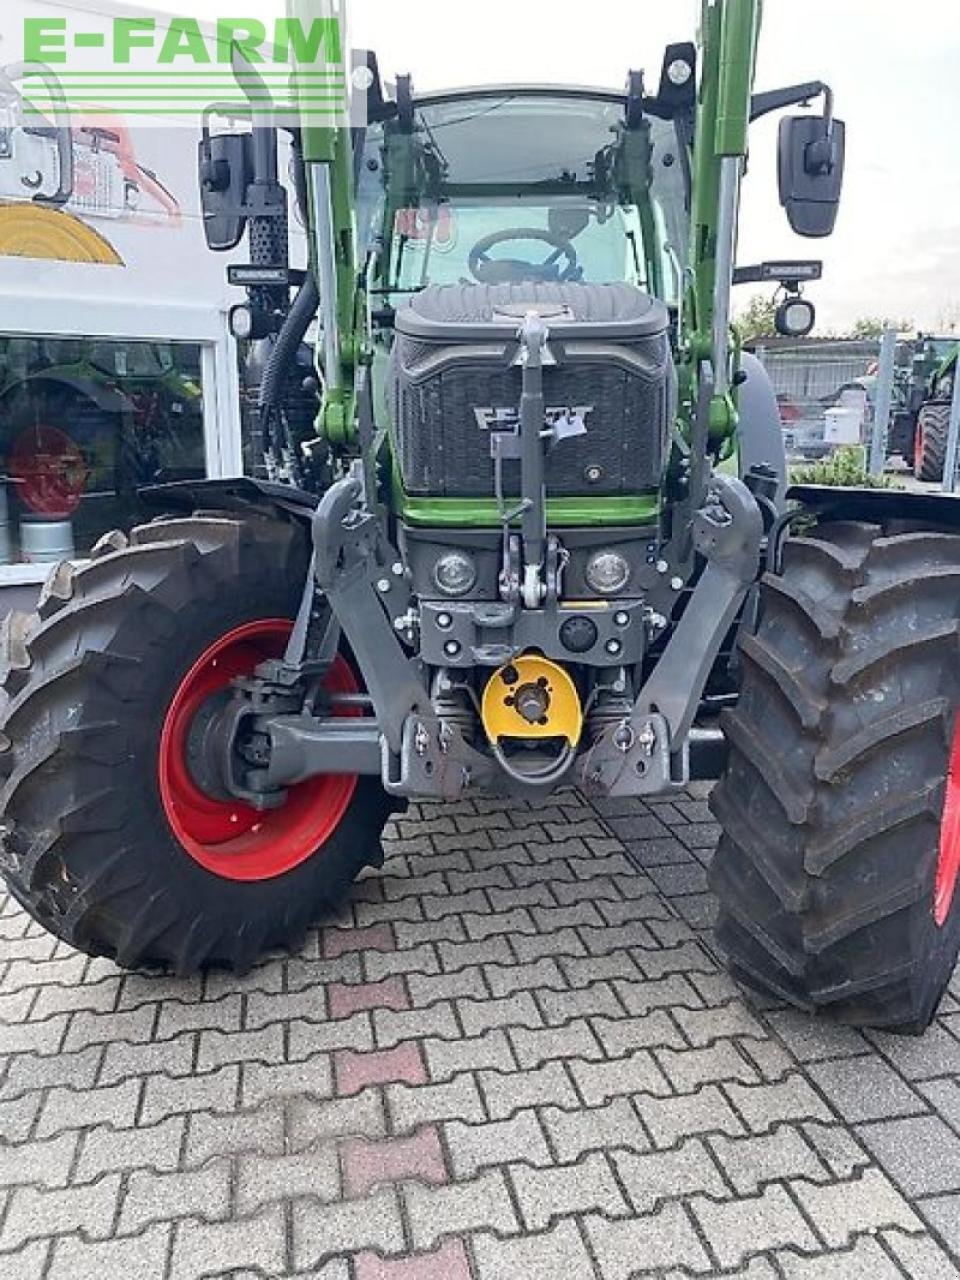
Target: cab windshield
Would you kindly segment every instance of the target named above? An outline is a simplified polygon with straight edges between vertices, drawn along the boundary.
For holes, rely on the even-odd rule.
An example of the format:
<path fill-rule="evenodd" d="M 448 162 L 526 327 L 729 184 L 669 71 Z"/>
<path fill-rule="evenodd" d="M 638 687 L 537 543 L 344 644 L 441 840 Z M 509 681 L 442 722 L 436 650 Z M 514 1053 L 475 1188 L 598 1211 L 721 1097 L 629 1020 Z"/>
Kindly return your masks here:
<path fill-rule="evenodd" d="M 369 245 L 379 235 L 381 246 L 378 291 L 393 302 L 430 284 L 542 281 L 631 282 L 673 304 L 681 290 L 680 268 L 688 229 L 687 161 L 672 123 L 645 117 L 627 129 L 623 98 L 593 96 L 585 92 L 506 91 L 422 100 L 406 123 L 398 118 L 369 131 L 361 169 L 360 193 L 361 233 Z"/>

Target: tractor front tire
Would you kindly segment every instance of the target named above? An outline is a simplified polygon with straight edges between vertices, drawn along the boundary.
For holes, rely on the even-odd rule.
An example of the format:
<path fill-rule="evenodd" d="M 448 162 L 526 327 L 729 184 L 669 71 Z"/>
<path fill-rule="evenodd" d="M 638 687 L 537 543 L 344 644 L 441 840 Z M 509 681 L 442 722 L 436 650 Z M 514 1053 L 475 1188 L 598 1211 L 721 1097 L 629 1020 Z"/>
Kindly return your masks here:
<path fill-rule="evenodd" d="M 918 415 L 915 441 L 913 466 L 915 477 L 921 481 L 938 482 L 943 481 L 949 429 L 950 405 L 949 401 L 930 401 L 923 405 Z"/>
<path fill-rule="evenodd" d="M 391 807 L 377 779 L 332 776 L 312 779 L 290 790 L 283 807 L 262 812 L 200 790 L 187 758 L 199 748 L 190 728 L 200 707 L 266 658 L 282 654 L 309 570 L 309 535 L 294 520 L 210 518 L 163 520 L 101 541 L 87 567 L 60 566 L 51 574 L 34 615 L 10 614 L 2 626 L 4 708 L 0 712 L 0 767 L 3 773 L 0 869 L 14 897 L 40 924 L 81 951 L 111 957 L 121 966 L 159 965 L 186 974 L 211 964 L 246 970 L 266 949 L 295 945 L 322 911 L 337 901 L 364 866 L 382 860 L 380 836 Z M 358 683 L 342 655 L 327 676 L 335 692 L 353 692 Z"/>
<path fill-rule="evenodd" d="M 723 831 L 710 876 L 721 905 L 716 934 L 732 973 L 743 985 L 806 1010 L 849 1023 L 918 1034 L 929 1025 L 952 974 L 960 945 L 960 640 L 960 536 L 948 532 L 841 522 L 818 525 L 811 536 L 787 539 L 779 572 L 767 575 L 761 586 L 758 628 L 741 640 L 742 684 L 738 707 L 724 714 L 730 761 L 711 801 Z"/>

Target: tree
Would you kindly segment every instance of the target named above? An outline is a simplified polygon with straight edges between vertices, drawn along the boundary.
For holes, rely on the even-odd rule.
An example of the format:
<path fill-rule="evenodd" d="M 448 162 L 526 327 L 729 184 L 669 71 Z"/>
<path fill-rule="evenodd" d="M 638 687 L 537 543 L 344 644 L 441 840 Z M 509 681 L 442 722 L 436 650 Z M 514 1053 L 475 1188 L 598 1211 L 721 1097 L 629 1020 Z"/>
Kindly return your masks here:
<path fill-rule="evenodd" d="M 850 332 L 850 336 L 857 339 L 877 339 L 881 338 L 885 330 L 892 328 L 898 333 L 908 333 L 914 330 L 913 322 L 909 319 L 894 320 L 887 317 L 868 316 L 858 318 L 854 323 Z"/>
<path fill-rule="evenodd" d="M 775 319 L 777 304 L 773 299 L 761 294 L 755 294 L 750 299 L 745 309 L 733 322 L 742 344 L 748 344 L 762 339 L 776 336 Z"/>

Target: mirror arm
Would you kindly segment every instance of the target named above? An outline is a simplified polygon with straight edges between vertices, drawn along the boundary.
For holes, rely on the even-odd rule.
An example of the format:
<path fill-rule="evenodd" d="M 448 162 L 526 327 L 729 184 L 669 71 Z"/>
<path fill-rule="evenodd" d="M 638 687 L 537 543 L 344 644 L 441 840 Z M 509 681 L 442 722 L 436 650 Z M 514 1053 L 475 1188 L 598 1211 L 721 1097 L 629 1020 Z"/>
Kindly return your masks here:
<path fill-rule="evenodd" d="M 825 117 L 828 121 L 830 131 L 832 134 L 833 106 L 833 91 L 824 82 L 817 80 L 755 94 L 752 96 L 750 118 L 752 122 L 772 112 L 803 104 L 823 94 L 825 98 Z"/>
<path fill-rule="evenodd" d="M 834 114 L 834 92 L 830 86 L 823 84 L 824 104 L 824 118 L 826 122 L 828 138 L 832 141 L 833 134 Z"/>
<path fill-rule="evenodd" d="M 813 174 L 827 174 L 831 172 L 836 162 L 836 151 L 834 143 L 834 120 L 833 109 L 834 101 L 833 92 L 828 86 L 824 86 L 824 119 L 826 130 L 824 138 L 811 144 L 807 149 L 805 164 L 807 172 Z"/>
<path fill-rule="evenodd" d="M 240 45 L 235 41 L 231 47 L 231 71 L 238 86 L 248 100 L 251 116 L 253 139 L 254 183 L 274 183 L 278 178 L 278 150 L 271 96 L 265 82 L 250 62 L 243 57 Z M 272 104 L 264 108 L 264 103 Z"/>

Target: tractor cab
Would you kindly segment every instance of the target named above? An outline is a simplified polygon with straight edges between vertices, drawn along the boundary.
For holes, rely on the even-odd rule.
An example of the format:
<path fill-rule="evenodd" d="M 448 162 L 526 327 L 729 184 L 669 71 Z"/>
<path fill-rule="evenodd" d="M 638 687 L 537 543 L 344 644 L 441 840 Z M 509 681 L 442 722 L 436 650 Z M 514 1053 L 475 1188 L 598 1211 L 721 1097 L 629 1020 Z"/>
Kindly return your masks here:
<path fill-rule="evenodd" d="M 464 596 L 498 600 L 502 581 L 517 574 L 496 532 L 510 524 L 509 512 L 524 504 L 541 532 L 528 548 L 539 566 L 540 590 L 527 595 L 537 605 L 547 597 L 545 551 L 555 526 L 583 523 L 639 524 L 629 552 L 636 575 L 647 562 L 652 495 L 661 481 L 677 384 L 668 334 L 681 292 L 680 250 L 688 235 L 687 167 L 676 121 L 652 117 L 626 93 L 576 88 L 499 87 L 414 97 L 408 80 L 401 77 L 391 115 L 368 129 L 359 168 L 359 228 L 368 248 L 370 291 L 379 325 L 374 344 L 391 358 L 380 366 L 378 416 L 388 424 L 397 486 L 396 505 L 405 528 L 442 521 L 449 527 L 444 546 L 472 556 L 454 527 L 487 526 L 493 537 L 480 553 L 497 571 L 464 576 Z M 519 429 L 528 355 L 520 330 L 532 316 L 543 327 L 541 430 L 552 434 L 543 463 L 524 484 Z M 576 560 L 587 557 L 557 535 L 557 554 Z M 424 592 L 439 597 L 432 567 L 425 566 Z M 465 664 L 479 638 L 461 636 Z M 640 581 L 633 575 L 621 593 L 636 598 Z M 607 636 L 601 626 L 591 647 L 600 655 Z M 600 504 L 612 497 L 618 505 L 607 513 Z"/>
<path fill-rule="evenodd" d="M 412 97 L 408 81 L 400 79 L 395 114 L 367 130 L 358 184 L 361 237 L 381 245 L 375 292 L 392 309 L 406 297 L 432 285 L 598 284 L 629 283 L 675 306 L 681 290 L 681 259 L 689 233 L 689 168 L 676 121 L 656 118 L 632 107 L 629 95 L 582 88 L 493 87 Z"/>
<path fill-rule="evenodd" d="M 389 430 L 397 510 L 424 595 L 497 600 L 522 571 L 499 535 L 525 507 L 530 604 L 563 597 L 562 583 L 547 586 L 549 549 L 570 565 L 580 594 L 595 595 L 584 576 L 590 549 L 558 531 L 580 525 L 628 526 L 617 595 L 636 599 L 647 571 L 655 495 L 668 457 L 669 424 L 678 402 L 671 340 L 683 288 L 682 255 L 689 238 L 690 162 L 685 138 L 692 129 L 694 51 L 674 46 L 671 63 L 688 67 L 688 92 L 646 97 L 641 74 L 631 72 L 624 92 L 581 87 L 499 86 L 415 95 L 409 77 L 398 78 L 394 100 L 375 112 L 357 158 L 358 238 L 367 256 L 374 343 L 379 353 L 377 411 Z M 543 461 L 524 472 L 519 424 L 530 353 L 519 331 L 532 316 L 543 330 L 539 429 L 550 436 Z M 479 568 L 463 575 L 464 591 L 439 589 L 430 555 L 449 555 L 452 548 Z M 439 522 L 449 529 L 442 542 L 424 554 L 415 528 Z M 458 642 L 465 666 L 484 637 L 469 620 Z M 602 626 L 592 630 L 591 656 L 600 657 L 613 638 Z M 537 636 L 530 642 L 567 654 L 560 641 Z M 478 527 L 490 529 L 490 539 L 468 549 Z"/>

